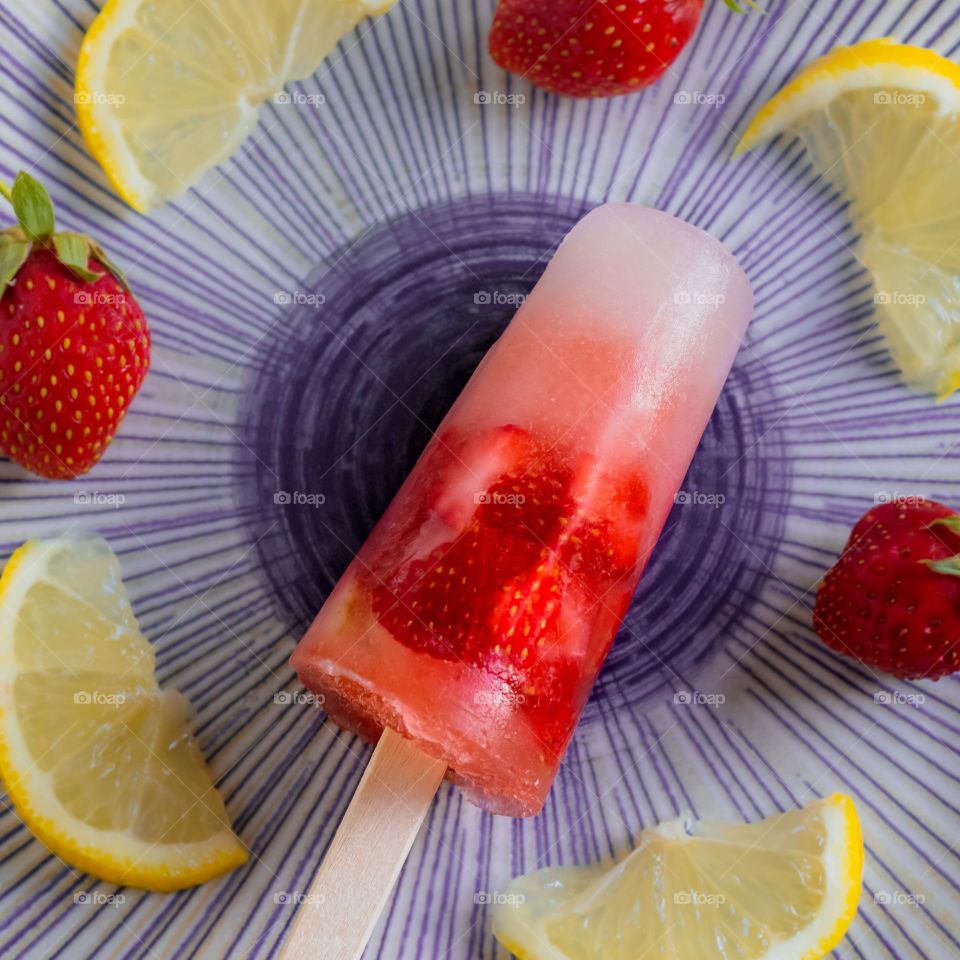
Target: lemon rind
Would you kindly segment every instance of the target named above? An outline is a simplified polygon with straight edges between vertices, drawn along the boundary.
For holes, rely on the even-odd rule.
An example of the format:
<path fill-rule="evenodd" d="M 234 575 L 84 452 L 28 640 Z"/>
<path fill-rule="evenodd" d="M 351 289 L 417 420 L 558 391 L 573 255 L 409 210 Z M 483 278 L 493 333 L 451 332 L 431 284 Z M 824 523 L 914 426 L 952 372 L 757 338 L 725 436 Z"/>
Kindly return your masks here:
<path fill-rule="evenodd" d="M 75 77 L 75 103 L 79 129 L 90 152 L 101 167 L 116 192 L 136 211 L 144 213 L 163 199 L 160 190 L 140 173 L 139 166 L 119 130 L 119 124 L 112 120 L 111 111 L 96 102 L 95 93 L 104 91 L 107 56 L 100 55 L 108 51 L 114 39 L 131 25 L 133 8 L 138 0 L 108 0 L 85 34 L 79 53 Z"/>
<path fill-rule="evenodd" d="M 861 828 L 855 806 L 851 798 L 843 794 L 835 794 L 818 802 L 827 830 L 827 846 L 823 855 L 824 862 L 833 864 L 833 869 L 826 870 L 827 886 L 824 896 L 824 907 L 813 923 L 799 930 L 793 938 L 776 944 L 758 960 L 819 960 L 830 952 L 845 935 L 857 912 L 862 888 L 863 846 Z M 837 904 L 833 910 L 828 909 L 830 904 Z"/>
<path fill-rule="evenodd" d="M 933 99 L 941 116 L 960 114 L 960 66 L 930 50 L 883 38 L 839 47 L 811 63 L 764 105 L 749 124 L 737 148 L 737 153 L 747 150 L 795 125 L 803 115 L 822 109 L 840 93 L 866 89 L 884 89 L 926 94 Z"/>
<path fill-rule="evenodd" d="M 750 123 L 735 151 L 739 154 L 782 132 L 799 132 L 805 117 L 816 112 L 825 112 L 834 98 L 846 92 L 880 90 L 921 94 L 931 99 L 942 122 L 957 124 L 960 137 L 960 65 L 930 50 L 883 38 L 837 48 L 807 66 L 761 109 Z M 940 358 L 931 353 L 920 361 L 903 348 L 903 335 L 893 309 L 877 305 L 878 324 L 905 382 L 915 389 L 933 395 L 938 403 L 945 402 L 960 386 L 960 370 L 954 346 L 952 357 L 945 352 Z M 878 286 L 883 287 L 881 272 L 868 261 L 864 250 L 863 259 Z M 847 184 L 848 188 L 856 199 L 856 184 Z"/>
<path fill-rule="evenodd" d="M 224 142 L 220 149 L 206 158 L 202 169 L 189 179 L 181 182 L 181 188 L 168 195 L 143 173 L 111 106 L 96 97 L 97 93 L 120 92 L 106 90 L 106 71 L 112 46 L 116 38 L 135 23 L 135 15 L 143 0 L 108 0 L 84 36 L 79 53 L 75 79 L 75 103 L 79 129 L 90 152 L 119 196 L 137 212 L 145 215 L 154 207 L 173 199 L 198 183 L 204 175 L 234 154 L 255 128 L 261 107 L 272 93 L 279 92 L 287 82 L 302 78 L 293 76 L 279 77 L 276 89 L 250 99 L 247 92 L 238 95 L 234 102 L 224 101 L 224 108 L 237 107 L 242 119 L 236 124 L 235 137 Z M 366 16 L 371 17 L 386 13 L 398 0 L 339 0 L 345 7 L 355 11 L 357 24 Z"/>
<path fill-rule="evenodd" d="M 54 793 L 49 775 L 37 769 L 20 733 L 12 710 L 5 706 L 12 701 L 12 686 L 17 670 L 13 649 L 13 627 L 10 621 L 30 586 L 42 578 L 38 575 L 24 576 L 26 563 L 38 563 L 40 575 L 46 570 L 47 560 L 57 549 L 57 542 L 29 541 L 12 554 L 0 577 L 0 777 L 20 820 L 50 851 L 71 866 L 107 882 L 165 892 L 199 884 L 238 867 L 249 859 L 246 850 L 228 826 L 201 842 L 167 844 L 141 841 L 121 831 L 104 831 L 89 826 L 65 809 Z M 35 800 L 42 797 L 42 810 Z"/>
<path fill-rule="evenodd" d="M 6 738 L 6 713 L 0 709 L 0 768 L 3 772 L 3 783 L 21 821 L 51 852 L 70 866 L 106 882 L 161 892 L 168 892 L 200 884 L 242 865 L 248 860 L 248 853 L 230 830 L 225 830 L 197 843 L 164 844 L 143 842 L 121 832 L 96 830 L 76 819 L 57 801 L 47 778 L 41 774 L 10 774 L 19 763 Z M 42 791 L 44 798 L 44 814 L 32 800 Z M 108 851 L 126 851 L 120 855 Z M 68 829 L 57 824 L 70 824 Z"/>
<path fill-rule="evenodd" d="M 854 802 L 849 796 L 839 793 L 811 803 L 808 807 L 818 809 L 826 827 L 827 843 L 823 856 L 826 865 L 827 889 L 824 894 L 824 906 L 817 918 L 789 940 L 775 944 L 757 960 L 819 960 L 833 950 L 847 932 L 857 912 L 862 890 L 863 848 L 862 831 Z M 502 945 L 521 960 L 570 960 L 569 956 L 551 942 L 545 930 L 545 913 L 532 924 L 514 910 L 498 910 L 494 916 L 494 933 Z M 669 839 L 672 834 L 673 824 L 662 824 L 649 829 Z M 514 893 L 523 877 L 517 877 L 508 890 Z"/>

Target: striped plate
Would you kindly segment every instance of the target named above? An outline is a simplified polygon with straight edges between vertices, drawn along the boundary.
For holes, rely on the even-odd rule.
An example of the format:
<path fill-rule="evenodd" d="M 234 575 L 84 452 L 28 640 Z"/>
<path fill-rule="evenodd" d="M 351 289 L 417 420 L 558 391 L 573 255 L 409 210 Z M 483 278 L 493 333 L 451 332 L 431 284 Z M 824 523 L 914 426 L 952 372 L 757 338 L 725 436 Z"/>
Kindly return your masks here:
<path fill-rule="evenodd" d="M 267 957 L 275 952 L 363 769 L 369 751 L 300 700 L 287 659 L 297 639 L 475 364 L 537 277 L 556 242 L 585 209 L 610 198 L 651 203 L 706 228 L 737 253 L 759 298 L 752 329 L 659 548 L 542 815 L 526 822 L 488 817 L 443 786 L 367 955 L 386 958 L 503 958 L 489 933 L 489 903 L 514 874 L 542 865 L 584 863 L 628 847 L 640 828 L 688 810 L 699 816 L 755 819 L 839 789 L 855 796 L 864 820 L 867 860 L 863 909 L 836 956 L 870 959 L 958 956 L 958 683 L 898 684 L 832 655 L 810 631 L 811 593 L 857 517 L 876 499 L 922 493 L 960 505 L 960 403 L 933 404 L 902 389 L 874 326 L 872 285 L 855 255 L 843 200 L 813 174 L 799 144 L 777 140 L 756 155 L 730 160 L 736 130 L 800 65 L 838 43 L 891 34 L 953 56 L 960 47 L 960 25 L 948 0 L 770 0 L 766 14 L 738 18 L 713 1 L 690 48 L 658 85 L 636 96 L 587 104 L 546 96 L 496 70 L 484 52 L 493 0 L 403 0 L 387 17 L 363 25 L 300 90 L 323 96 L 270 105 L 246 147 L 186 196 L 147 220 L 124 208 L 84 149 L 73 118 L 72 73 L 79 42 L 98 5 L 92 0 L 7 0 L 0 8 L 0 176 L 28 166 L 50 186 L 65 225 L 97 234 L 127 269 L 155 331 L 155 366 L 105 463 L 73 485 L 35 481 L 0 461 L 0 546 L 5 556 L 25 538 L 79 526 L 102 531 L 119 553 L 144 630 L 157 647 L 161 683 L 181 689 L 197 706 L 199 735 L 239 832 L 254 853 L 248 867 L 196 890 L 161 897 L 103 886 L 50 858 L 0 802 L 0 958 Z"/>

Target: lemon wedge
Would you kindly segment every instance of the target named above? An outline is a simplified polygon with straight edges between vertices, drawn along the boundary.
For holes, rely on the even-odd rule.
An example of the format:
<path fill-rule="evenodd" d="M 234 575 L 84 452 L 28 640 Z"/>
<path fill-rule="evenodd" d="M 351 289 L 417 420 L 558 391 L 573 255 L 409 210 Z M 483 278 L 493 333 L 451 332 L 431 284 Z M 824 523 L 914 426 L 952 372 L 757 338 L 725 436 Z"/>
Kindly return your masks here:
<path fill-rule="evenodd" d="M 828 954 L 844 935 L 858 909 L 864 848 L 853 800 L 838 794 L 753 824 L 672 821 L 642 832 L 632 853 L 611 866 L 547 869 L 515 879 L 506 892 L 493 898 L 494 933 L 503 945 L 523 960 L 619 960 L 644 957 L 671 957 L 686 960 L 715 960 L 719 956 L 750 960 L 814 960 Z"/>
<path fill-rule="evenodd" d="M 282 91 L 284 84 L 312 75 L 341 38 L 367 16 L 386 11 L 396 0 L 272 0 L 260 3 L 237 3 L 233 0 L 108 0 L 83 39 L 76 72 L 75 99 L 79 125 L 88 147 L 120 195 L 141 213 L 178 195 L 199 181 L 206 171 L 232 155 L 257 124 L 259 106 Z"/>
<path fill-rule="evenodd" d="M 928 49 L 881 39 L 840 47 L 808 65 L 762 108 L 746 129 L 738 152 L 783 132 L 801 136 L 816 169 L 851 197 L 855 224 L 862 237 L 858 256 L 873 275 L 878 318 L 892 355 L 908 383 L 943 400 L 960 386 L 960 185 L 960 66 Z"/>
<path fill-rule="evenodd" d="M 154 650 L 138 629 L 115 557 L 101 537 L 84 537 L 28 542 L 13 555 L 0 578 L 0 776 L 21 820 L 52 852 L 71 865 L 112 883 L 169 891 L 196 884 L 245 863 L 248 854 L 230 828 L 224 805 L 189 727 L 190 706 L 180 694 L 159 690 L 154 676 Z"/>

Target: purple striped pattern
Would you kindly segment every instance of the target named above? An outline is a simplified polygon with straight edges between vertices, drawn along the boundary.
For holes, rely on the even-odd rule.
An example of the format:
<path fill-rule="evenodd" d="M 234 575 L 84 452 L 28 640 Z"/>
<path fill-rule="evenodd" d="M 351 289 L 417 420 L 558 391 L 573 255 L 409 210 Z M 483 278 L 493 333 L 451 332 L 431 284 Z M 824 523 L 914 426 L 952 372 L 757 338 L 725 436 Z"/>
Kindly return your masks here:
<path fill-rule="evenodd" d="M 960 29 L 948 0 L 771 0 L 764 16 L 735 17 L 713 2 L 690 48 L 656 87 L 632 97 L 597 103 L 558 101 L 495 69 L 484 51 L 493 0 L 403 0 L 386 18 L 362 25 L 300 89 L 326 97 L 323 107 L 268 106 L 255 134 L 239 154 L 182 199 L 146 219 L 124 209 L 87 153 L 74 125 L 71 72 L 82 33 L 100 6 L 91 0 L 9 0 L 0 9 L 0 176 L 27 166 L 51 187 L 64 225 L 96 233 L 126 269 L 153 325 L 155 365 L 110 455 L 90 476 L 70 485 L 37 482 L 0 461 L 0 544 L 4 557 L 25 538 L 77 526 L 100 530 L 118 550 L 144 630 L 157 647 L 160 682 L 180 689 L 196 704 L 198 733 L 252 861 L 248 867 L 196 890 L 160 897 L 126 889 L 121 907 L 75 904 L 77 891 L 118 892 L 50 858 L 0 800 L 0 958 L 267 957 L 273 955 L 296 910 L 276 894 L 304 892 L 361 774 L 369 751 L 306 706 L 276 704 L 274 694 L 297 689 L 286 663 L 303 613 L 276 601 L 270 563 L 303 562 L 266 497 L 279 465 L 262 450 L 248 407 L 256 380 L 297 360 L 277 291 L 309 290 L 393 217 L 427 231 L 433 211 L 495 193 L 504 204 L 574 212 L 611 198 L 651 203 L 706 227 L 737 253 L 757 289 L 756 321 L 691 477 L 708 494 L 719 483 L 730 495 L 721 508 L 678 508 L 633 612 L 541 816 L 523 822 L 489 818 L 443 786 L 367 954 L 372 958 L 499 958 L 481 892 L 502 890 L 514 874 L 548 864 L 588 862 L 627 849 L 638 829 L 686 810 L 705 817 L 757 818 L 837 789 L 853 793 L 863 816 L 868 853 L 862 913 L 835 956 L 867 959 L 960 956 L 957 921 L 959 684 L 899 684 L 841 660 L 820 645 L 810 628 L 811 595 L 855 519 L 877 495 L 922 493 L 960 506 L 957 401 L 938 406 L 902 390 L 874 326 L 870 281 L 853 254 L 844 201 L 815 176 L 799 144 L 776 140 L 752 156 L 730 161 L 736 131 L 798 66 L 839 42 L 891 34 L 956 56 Z M 315 343 L 346 368 L 373 345 L 330 305 L 314 328 Z M 352 536 L 362 537 L 390 489 L 359 494 Z M 453 315 L 446 331 L 452 352 L 478 348 L 479 335 Z M 705 614 L 699 602 L 732 556 L 737 574 Z M 74 505 L 77 491 L 124 494 L 119 508 Z M 476 105 L 478 90 L 525 95 L 517 108 Z M 719 108 L 676 104 L 678 92 L 723 94 Z M 724 695 L 721 706 L 675 703 L 681 691 Z M 924 696 L 923 703 L 876 704 L 876 694 Z M 654 642 L 662 624 L 687 652 Z M 882 903 L 885 893 L 923 897 L 922 904 Z M 318 562 L 328 580 L 342 561 L 327 553 Z M 555 238 L 549 231 L 527 267 L 546 256 Z M 360 462 L 379 453 L 355 435 Z M 382 311 L 385 335 L 403 320 Z M 354 385 L 331 378 L 329 398 Z"/>

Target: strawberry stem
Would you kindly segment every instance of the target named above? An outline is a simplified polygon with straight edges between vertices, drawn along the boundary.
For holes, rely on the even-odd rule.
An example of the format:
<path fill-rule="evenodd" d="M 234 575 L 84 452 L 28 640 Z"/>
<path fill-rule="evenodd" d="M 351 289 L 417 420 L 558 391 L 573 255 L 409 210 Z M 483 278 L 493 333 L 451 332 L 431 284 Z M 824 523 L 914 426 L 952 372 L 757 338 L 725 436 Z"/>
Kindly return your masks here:
<path fill-rule="evenodd" d="M 927 528 L 931 529 L 937 526 L 943 526 L 955 534 L 960 534 L 960 515 L 953 515 L 951 516 L 943 517 L 936 520 L 929 524 Z"/>
<path fill-rule="evenodd" d="M 130 291 L 125 277 L 112 263 L 99 245 L 87 236 L 67 231 L 55 234 L 55 214 L 51 197 L 44 186 L 24 171 L 20 171 L 11 187 L 0 180 L 0 194 L 10 202 L 19 227 L 0 231 L 0 296 L 22 265 L 32 245 L 53 250 L 60 263 L 84 282 L 95 282 L 104 276 L 104 272 L 90 269 L 90 259 L 106 268 L 123 287 Z"/>
<path fill-rule="evenodd" d="M 926 560 L 922 561 L 925 565 L 935 572 L 948 575 L 960 577 L 960 554 L 946 559 L 937 561 L 931 560 Z"/>

